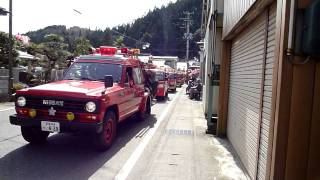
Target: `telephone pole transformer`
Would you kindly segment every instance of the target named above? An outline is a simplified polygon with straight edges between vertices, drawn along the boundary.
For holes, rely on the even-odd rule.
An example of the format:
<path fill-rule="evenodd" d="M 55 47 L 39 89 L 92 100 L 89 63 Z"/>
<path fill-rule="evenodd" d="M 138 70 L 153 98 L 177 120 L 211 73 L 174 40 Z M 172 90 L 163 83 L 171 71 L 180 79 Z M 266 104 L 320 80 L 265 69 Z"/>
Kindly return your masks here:
<path fill-rule="evenodd" d="M 191 13 L 187 11 L 184 11 L 186 12 L 182 12 L 187 16 L 184 18 L 179 18 L 181 19 L 185 22 L 185 26 L 181 27 L 182 28 L 186 29 L 186 33 L 184 35 L 184 39 L 186 39 L 186 61 L 190 60 L 189 59 L 189 52 L 190 44 L 190 40 L 192 40 L 193 36 L 191 32 L 190 34 L 190 27 L 192 23 L 191 16 L 194 13 Z"/>

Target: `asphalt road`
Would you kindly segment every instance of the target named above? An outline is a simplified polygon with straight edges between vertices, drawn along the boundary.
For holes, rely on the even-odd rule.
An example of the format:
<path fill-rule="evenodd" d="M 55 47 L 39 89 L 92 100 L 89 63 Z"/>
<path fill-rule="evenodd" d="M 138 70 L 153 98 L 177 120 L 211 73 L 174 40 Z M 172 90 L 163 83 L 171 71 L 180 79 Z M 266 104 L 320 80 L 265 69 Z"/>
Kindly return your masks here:
<path fill-rule="evenodd" d="M 129 120 L 120 125 L 118 133 L 118 137 L 113 146 L 107 152 L 96 152 L 91 145 L 90 138 L 84 135 L 80 136 L 69 134 L 54 134 L 49 136 L 47 144 L 40 146 L 29 145 L 22 137 L 19 126 L 14 126 L 9 123 L 8 115 L 16 113 L 13 108 L 7 107 L 0 111 L 0 180 L 44 180 L 55 180 L 57 179 L 62 180 L 109 179 L 113 179 L 118 175 L 120 170 L 126 169 L 128 173 L 131 171 L 123 167 L 128 164 L 128 159 L 130 159 L 129 166 L 130 169 L 130 162 L 134 164 L 135 160 L 131 162 L 132 157 L 136 154 L 141 145 L 148 143 L 144 140 L 146 135 L 151 140 L 152 132 L 157 130 L 161 123 L 159 119 L 169 116 L 170 108 L 174 108 L 174 99 L 183 94 L 183 89 L 179 89 L 176 93 L 169 94 L 169 100 L 153 104 L 152 109 L 152 115 L 147 120 L 140 122 Z"/>

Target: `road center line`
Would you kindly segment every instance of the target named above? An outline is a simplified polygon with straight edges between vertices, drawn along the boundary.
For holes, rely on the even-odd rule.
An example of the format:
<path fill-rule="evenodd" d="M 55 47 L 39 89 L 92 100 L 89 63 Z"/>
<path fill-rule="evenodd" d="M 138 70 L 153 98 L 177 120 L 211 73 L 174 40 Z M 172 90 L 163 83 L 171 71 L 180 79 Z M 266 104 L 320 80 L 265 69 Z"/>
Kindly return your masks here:
<path fill-rule="evenodd" d="M 11 110 L 16 109 L 13 107 L 10 108 L 2 109 L 1 108 L 0 112 Z"/>
<path fill-rule="evenodd" d="M 169 104 L 163 112 L 157 121 L 153 128 L 150 129 L 145 136 L 145 137 L 136 148 L 124 165 L 115 177 L 114 179 L 117 180 L 125 180 L 131 171 L 143 152 L 145 148 L 148 144 L 151 139 L 156 132 L 162 121 L 164 120 L 172 106 L 175 102 L 177 98 L 181 93 L 183 91 L 180 91 Z"/>

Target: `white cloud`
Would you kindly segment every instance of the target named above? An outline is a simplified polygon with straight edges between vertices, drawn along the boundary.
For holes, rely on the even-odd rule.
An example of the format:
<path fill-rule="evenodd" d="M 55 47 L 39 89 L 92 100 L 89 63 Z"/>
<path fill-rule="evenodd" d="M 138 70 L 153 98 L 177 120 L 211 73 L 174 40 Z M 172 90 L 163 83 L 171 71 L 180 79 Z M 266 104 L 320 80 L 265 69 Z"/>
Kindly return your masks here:
<path fill-rule="evenodd" d="M 76 26 L 84 27 L 94 29 L 96 28 L 101 29 L 108 27 L 113 27 L 120 24 L 131 22 L 135 19 L 142 16 L 155 7 L 160 7 L 176 0 L 13 0 L 13 33 L 24 33 L 32 30 L 36 30 L 51 25 L 66 25 L 67 27 Z M 8 32 L 8 16 L 0 16 L 0 31 Z M 0 5 L 8 10 L 9 0 L 1 0 Z M 82 14 L 76 13 L 73 9 L 79 10 Z"/>

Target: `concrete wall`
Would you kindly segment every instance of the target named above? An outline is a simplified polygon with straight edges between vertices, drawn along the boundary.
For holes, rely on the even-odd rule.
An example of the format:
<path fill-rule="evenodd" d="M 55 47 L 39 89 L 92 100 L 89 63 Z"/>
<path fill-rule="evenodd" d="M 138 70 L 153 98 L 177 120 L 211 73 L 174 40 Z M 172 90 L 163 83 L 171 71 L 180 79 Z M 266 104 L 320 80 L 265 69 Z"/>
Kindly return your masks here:
<path fill-rule="evenodd" d="M 6 69 L 0 69 L 0 99 L 4 98 L 2 97 L 7 97 L 8 93 L 8 70 Z"/>

